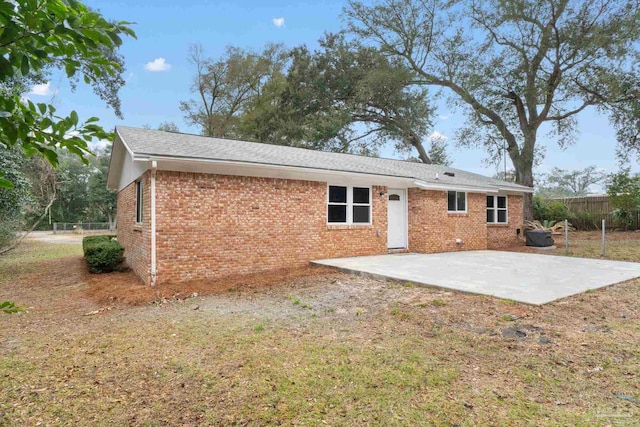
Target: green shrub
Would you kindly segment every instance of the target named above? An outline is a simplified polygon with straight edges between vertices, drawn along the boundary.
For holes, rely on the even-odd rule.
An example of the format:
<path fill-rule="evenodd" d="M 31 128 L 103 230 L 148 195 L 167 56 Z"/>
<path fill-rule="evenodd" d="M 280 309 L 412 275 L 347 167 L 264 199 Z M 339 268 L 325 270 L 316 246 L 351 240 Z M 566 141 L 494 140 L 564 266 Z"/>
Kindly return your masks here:
<path fill-rule="evenodd" d="M 84 251 L 86 251 L 87 246 L 96 243 L 108 241 L 115 239 L 116 235 L 99 235 L 95 236 L 88 236 L 84 237 L 82 242 L 83 250 Z"/>
<path fill-rule="evenodd" d="M 112 239 L 116 236 L 107 235 L 105 236 L 88 236 L 83 239 L 83 245 L 84 257 L 86 261 L 90 272 L 95 273 L 102 273 L 116 271 L 120 270 L 122 262 L 124 261 L 124 248 L 116 241 Z"/>
<path fill-rule="evenodd" d="M 572 213 L 569 220 L 574 227 L 578 230 L 583 230 L 588 231 L 597 229 L 597 219 L 591 213 L 582 211 L 583 212 Z"/>
<path fill-rule="evenodd" d="M 546 221 L 556 222 L 571 218 L 571 213 L 567 207 L 560 201 L 553 201 L 547 200 L 539 196 L 534 196 L 533 201 L 534 219 L 541 222 Z"/>

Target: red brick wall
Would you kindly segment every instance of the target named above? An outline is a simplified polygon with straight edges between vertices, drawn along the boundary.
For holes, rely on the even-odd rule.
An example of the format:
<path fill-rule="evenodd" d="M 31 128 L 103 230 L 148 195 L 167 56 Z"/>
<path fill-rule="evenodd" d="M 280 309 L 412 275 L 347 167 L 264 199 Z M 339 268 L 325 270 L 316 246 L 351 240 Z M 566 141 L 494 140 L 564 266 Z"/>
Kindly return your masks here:
<path fill-rule="evenodd" d="M 467 213 L 447 213 L 447 192 L 442 190 L 425 190 L 410 188 L 408 192 L 409 226 L 409 250 L 413 252 L 426 253 L 448 252 L 462 250 L 479 250 L 487 248 L 486 202 L 486 194 L 467 193 Z M 456 244 L 456 239 L 462 239 L 462 244 Z"/>
<path fill-rule="evenodd" d="M 516 230 L 520 228 L 522 237 L 523 209 L 523 197 L 519 195 L 508 195 L 507 208 L 508 213 L 507 224 L 487 224 L 487 247 L 490 249 L 498 249 L 516 245 L 522 244 L 517 235 Z"/>
<path fill-rule="evenodd" d="M 150 176 L 148 171 L 142 176 L 143 184 L 143 220 L 141 225 L 135 224 L 136 216 L 136 182 L 132 183 L 118 193 L 117 198 L 117 240 L 124 246 L 125 250 L 124 254 L 126 263 L 145 283 L 150 284 Z"/>
<path fill-rule="evenodd" d="M 352 226 L 326 225 L 327 184 L 320 182 L 158 171 L 156 184 L 157 254 L 158 283 L 222 277 L 235 274 L 252 273 L 285 267 L 303 266 L 314 259 L 387 253 L 387 196 L 385 187 L 372 187 L 372 225 Z M 508 196 L 509 223 L 505 225 L 486 225 L 486 195 L 467 193 L 467 213 L 447 213 L 447 191 L 422 190 L 413 188 L 408 190 L 409 228 L 409 251 L 426 253 L 500 248 L 517 242 L 515 230 L 522 224 L 522 196 Z M 150 283 L 150 176 L 148 172 L 143 175 L 144 194 L 143 225 L 135 225 L 135 182 L 118 193 L 117 239 L 125 246 L 126 262 L 146 283 Z M 457 245 L 455 239 L 461 239 L 463 244 Z"/>
<path fill-rule="evenodd" d="M 386 192 L 384 187 L 372 187 L 372 225 L 356 226 L 327 226 L 326 221 L 327 184 L 319 182 L 159 171 L 156 184 L 158 282 L 185 281 L 196 278 L 214 278 L 234 274 L 251 273 L 285 267 L 303 266 L 314 259 L 387 253 Z M 381 191 L 385 191 L 385 197 L 378 196 Z"/>

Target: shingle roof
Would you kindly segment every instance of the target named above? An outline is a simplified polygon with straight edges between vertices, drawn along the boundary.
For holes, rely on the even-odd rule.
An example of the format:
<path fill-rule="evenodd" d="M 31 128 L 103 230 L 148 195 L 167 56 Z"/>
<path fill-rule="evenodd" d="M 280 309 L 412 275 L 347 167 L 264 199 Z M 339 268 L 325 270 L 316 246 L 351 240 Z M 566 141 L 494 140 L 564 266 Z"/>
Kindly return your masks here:
<path fill-rule="evenodd" d="M 531 192 L 530 188 L 513 183 L 499 180 L 442 165 L 430 165 L 421 163 L 341 153 L 319 151 L 301 148 L 243 141 L 128 127 L 118 126 L 115 131 L 135 156 L 157 156 L 190 159 L 217 160 L 242 162 L 255 164 L 284 166 L 369 174 L 393 177 L 409 178 L 433 184 L 499 188 L 504 190 L 523 191 Z M 456 176 L 446 176 L 444 172 L 452 172 Z"/>

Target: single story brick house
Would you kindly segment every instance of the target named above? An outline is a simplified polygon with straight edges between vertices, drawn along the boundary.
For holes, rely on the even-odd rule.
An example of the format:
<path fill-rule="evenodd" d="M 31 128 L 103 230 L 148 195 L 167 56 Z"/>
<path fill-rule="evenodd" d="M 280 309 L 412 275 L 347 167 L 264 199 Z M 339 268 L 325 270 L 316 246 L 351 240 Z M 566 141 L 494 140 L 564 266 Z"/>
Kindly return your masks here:
<path fill-rule="evenodd" d="M 266 271 L 279 268 L 302 266 L 315 259 L 381 254 L 396 250 L 422 253 L 499 248 L 517 243 L 523 219 L 522 196 L 533 189 L 444 166 L 328 152 L 127 127 L 117 127 L 110 163 L 108 187 L 117 193 L 117 236 L 125 251 L 126 262 L 146 284 L 176 282 Z"/>

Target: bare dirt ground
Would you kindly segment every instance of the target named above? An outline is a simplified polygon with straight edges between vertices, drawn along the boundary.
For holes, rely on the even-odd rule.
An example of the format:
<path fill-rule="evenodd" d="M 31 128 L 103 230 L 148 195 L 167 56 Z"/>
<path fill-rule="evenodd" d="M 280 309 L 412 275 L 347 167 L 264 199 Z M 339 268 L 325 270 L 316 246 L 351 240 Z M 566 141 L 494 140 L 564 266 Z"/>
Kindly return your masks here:
<path fill-rule="evenodd" d="M 26 309 L 22 314 L 0 315 L 0 425 L 235 425 L 504 425 L 517 426 L 564 425 L 636 426 L 640 417 L 640 283 L 630 282 L 535 307 L 504 300 L 417 287 L 410 283 L 386 282 L 322 270 L 306 269 L 213 282 L 151 292 L 130 273 L 88 275 L 79 246 L 29 242 L 0 260 L 0 301 L 10 299 Z"/>
<path fill-rule="evenodd" d="M 515 247 L 507 249 L 513 251 L 565 256 L 573 256 L 591 258 L 602 258 L 601 231 L 578 231 L 569 233 L 569 248 L 568 253 L 565 249 L 565 238 L 564 234 L 552 235 L 555 242 L 555 249 L 538 249 L 524 246 L 524 243 Z M 606 255 L 604 259 L 623 261 L 640 262 L 640 232 L 636 231 L 629 231 L 627 232 L 617 231 L 606 233 L 606 246 L 605 251 Z"/>
<path fill-rule="evenodd" d="M 28 235 L 26 240 L 35 241 L 44 243 L 67 244 L 81 244 L 82 240 L 85 235 L 78 233 L 69 232 L 53 234 L 53 232 L 49 231 L 33 231 Z M 96 232 L 91 235 L 102 234 L 108 234 L 100 231 L 100 233 Z"/>

